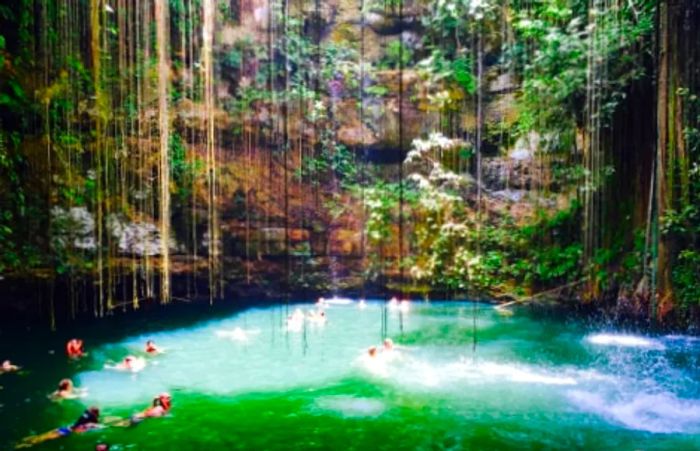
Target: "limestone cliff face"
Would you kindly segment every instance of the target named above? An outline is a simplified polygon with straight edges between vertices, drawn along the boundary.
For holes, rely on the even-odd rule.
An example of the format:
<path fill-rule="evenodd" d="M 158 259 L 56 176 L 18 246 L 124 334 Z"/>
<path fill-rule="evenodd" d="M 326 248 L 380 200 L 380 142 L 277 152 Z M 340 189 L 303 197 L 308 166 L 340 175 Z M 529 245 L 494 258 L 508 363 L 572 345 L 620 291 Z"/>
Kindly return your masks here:
<path fill-rule="evenodd" d="M 289 23 L 299 27 L 312 47 L 310 61 L 297 61 L 294 50 L 285 55 L 280 40 L 281 12 L 270 10 L 267 0 L 242 0 L 234 14 L 219 22 L 214 52 L 217 56 L 217 107 L 214 112 L 220 158 L 220 203 L 225 251 L 235 256 L 283 256 L 287 247 L 295 254 L 361 256 L 361 207 L 333 181 L 332 173 L 314 173 L 316 188 L 300 175 L 301 167 L 320 155 L 323 140 L 333 140 L 333 146 L 343 146 L 358 159 L 370 161 L 375 175 L 392 181 L 396 176 L 396 166 L 414 139 L 443 128 L 446 117 L 434 100 L 443 94 L 463 106 L 448 114 L 470 133 L 476 129 L 474 99 L 431 83 L 415 64 L 423 54 L 421 15 L 427 13 L 420 2 L 405 2 L 402 11 L 370 4 L 362 14 L 356 1 L 342 0 L 306 4 L 304 12 L 295 1 L 290 4 L 289 17 L 304 17 L 304 21 Z M 525 195 L 543 175 L 530 156 L 520 156 L 522 145 L 509 155 L 505 145 L 486 133 L 485 183 L 500 208 L 511 208 L 500 204 L 520 204 L 516 211 L 528 211 Z M 505 126 L 514 119 L 513 98 L 516 83 L 496 64 L 486 67 L 484 116 L 486 130 Z M 263 61 L 272 52 L 277 64 L 287 64 L 290 71 L 306 70 L 307 84 L 314 89 L 314 102 L 292 101 L 283 106 L 284 73 L 270 81 Z M 198 104 L 186 100 L 177 104 L 175 124 L 202 137 L 206 111 Z M 388 45 L 399 40 L 414 57 L 400 70 L 386 62 Z M 245 92 L 271 87 L 280 94 L 274 99 L 258 96 L 236 111 L 229 106 Z M 354 56 L 330 60 L 314 59 L 328 49 L 339 48 Z M 291 148 L 287 155 L 280 150 L 284 132 Z M 201 154 L 203 147 L 194 140 L 191 150 Z M 333 205 L 345 205 L 344 211 L 333 211 Z M 498 42 L 487 43 L 488 48 L 498 48 Z M 275 50 L 270 50 L 270 40 L 277 42 Z"/>
<path fill-rule="evenodd" d="M 60 143 L 62 130 L 80 130 L 79 140 L 62 142 L 48 160 L 43 130 L 24 138 L 22 151 L 29 169 L 27 178 L 44 203 L 48 191 L 53 242 L 41 245 L 69 263 L 63 270 L 98 280 L 96 292 L 106 298 L 153 296 L 155 285 L 171 274 L 204 281 L 212 268 L 211 257 L 220 250 L 222 277 L 230 284 L 280 283 L 284 272 L 297 287 L 324 289 L 332 284 L 357 288 L 367 269 L 366 213 L 357 181 L 366 186 L 399 180 L 399 164 L 415 140 L 436 131 L 473 141 L 477 125 L 475 99 L 464 89 L 432 78 L 419 63 L 431 54 L 424 46 L 426 2 L 405 0 L 400 12 L 388 2 L 365 0 L 363 12 L 355 0 L 290 2 L 240 1 L 188 2 L 185 11 L 172 7 L 165 21 L 144 3 L 139 17 L 120 23 L 118 14 L 76 16 L 74 29 L 95 31 L 90 42 L 58 48 L 81 60 L 84 76 L 93 83 L 75 83 L 77 103 L 54 127 Z M 542 174 L 531 154 L 500 139 L 497 130 L 508 127 L 515 114 L 511 107 L 516 84 L 499 65 L 496 50 L 488 50 L 490 56 L 484 69 L 484 185 L 488 208 L 527 217 L 532 210 L 527 197 Z M 400 251 L 398 224 L 388 225 L 381 252 L 386 261 L 397 262 Z M 46 74 L 60 74 L 46 86 L 26 90 L 60 97 L 68 82 L 59 66 L 46 68 Z M 464 192 L 465 204 L 473 205 L 473 184 Z M 204 5 L 214 24 L 204 29 Z M 154 20 L 160 28 L 157 37 L 148 34 Z M 500 49 L 500 42 L 486 42 L 486 49 Z M 114 22 L 114 29 L 102 29 L 105 20 Z M 397 265 L 393 263 L 382 269 L 391 274 Z M 118 292 L 122 285 L 137 293 Z M 169 196 L 169 209 L 159 208 Z M 153 64 L 153 55 L 159 55 L 157 69 Z"/>

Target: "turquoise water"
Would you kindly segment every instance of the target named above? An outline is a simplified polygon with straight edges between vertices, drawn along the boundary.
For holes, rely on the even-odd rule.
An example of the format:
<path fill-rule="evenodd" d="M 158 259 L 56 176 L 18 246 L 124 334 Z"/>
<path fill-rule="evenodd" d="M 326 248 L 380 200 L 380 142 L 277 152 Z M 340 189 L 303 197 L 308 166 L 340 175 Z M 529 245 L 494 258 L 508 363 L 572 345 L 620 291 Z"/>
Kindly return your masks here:
<path fill-rule="evenodd" d="M 490 305 L 465 303 L 411 303 L 406 311 L 370 301 L 363 309 L 354 301 L 338 300 L 326 308 L 326 324 L 305 320 L 290 329 L 284 320 L 297 307 L 306 312 L 314 309 L 313 304 L 256 308 L 192 320 L 185 314 L 128 326 L 115 333 L 115 326 L 92 326 L 75 333 L 85 340 L 89 356 L 81 362 L 69 362 L 63 355 L 64 336 L 42 335 L 13 347 L 6 336 L 0 349 L 26 368 L 23 373 L 0 375 L 1 448 L 10 447 L 23 437 L 73 422 L 87 405 L 97 405 L 107 417 L 126 417 L 147 407 L 153 395 L 169 390 L 173 397 L 173 409 L 168 417 L 148 420 L 134 427 L 113 427 L 39 444 L 32 449 L 93 449 L 96 442 L 107 441 L 116 449 L 539 449 L 543 448 L 634 449 L 700 449 L 700 338 L 689 336 L 642 336 L 550 318 L 539 318 L 523 310 L 514 310 L 512 317 L 501 314 Z M 140 355 L 147 338 L 166 349 L 165 354 L 146 358 L 143 371 L 132 373 L 105 368 L 106 363 L 117 361 L 129 354 Z M 45 398 L 62 377 L 70 377 L 89 392 L 86 398 L 55 403 Z M 380 344 L 384 335 L 393 339 L 398 349 L 369 359 L 366 348 Z"/>

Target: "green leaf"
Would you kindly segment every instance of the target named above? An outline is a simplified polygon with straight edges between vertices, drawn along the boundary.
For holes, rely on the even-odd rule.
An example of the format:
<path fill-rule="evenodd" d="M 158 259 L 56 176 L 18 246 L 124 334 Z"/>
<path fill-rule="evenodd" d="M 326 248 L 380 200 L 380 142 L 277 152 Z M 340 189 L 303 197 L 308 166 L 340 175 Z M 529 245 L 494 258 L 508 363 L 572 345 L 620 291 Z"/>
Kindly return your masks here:
<path fill-rule="evenodd" d="M 459 154 L 460 158 L 467 159 L 472 157 L 474 153 L 473 150 L 474 149 L 464 147 L 459 150 Z"/>
<path fill-rule="evenodd" d="M 455 80 L 467 93 L 472 94 L 476 91 L 476 83 L 475 78 L 471 70 L 472 66 L 472 60 L 464 56 L 454 60 L 452 64 L 453 76 Z"/>

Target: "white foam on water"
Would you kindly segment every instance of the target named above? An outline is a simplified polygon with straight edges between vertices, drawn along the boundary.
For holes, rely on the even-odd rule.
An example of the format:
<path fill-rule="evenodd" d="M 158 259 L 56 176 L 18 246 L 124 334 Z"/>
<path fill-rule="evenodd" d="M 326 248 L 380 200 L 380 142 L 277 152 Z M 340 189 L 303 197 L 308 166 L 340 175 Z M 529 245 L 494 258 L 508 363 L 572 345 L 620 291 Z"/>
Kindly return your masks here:
<path fill-rule="evenodd" d="M 356 359 L 357 364 L 372 375 L 384 378 L 389 377 L 390 373 L 387 359 L 379 352 L 373 357 L 365 353 L 364 353 Z"/>
<path fill-rule="evenodd" d="M 261 330 L 257 329 L 246 330 L 239 327 L 235 327 L 234 329 L 228 330 L 218 330 L 215 332 L 216 336 L 220 338 L 224 338 L 236 341 L 243 342 L 248 341 L 252 335 L 259 334 Z"/>
<path fill-rule="evenodd" d="M 327 304 L 334 305 L 348 305 L 353 303 L 354 302 L 352 299 L 340 297 L 334 297 L 329 299 L 325 299 L 325 303 Z"/>
<path fill-rule="evenodd" d="M 577 381 L 581 383 L 589 382 L 593 382 L 597 383 L 604 382 L 613 383 L 619 381 L 619 377 L 608 374 L 601 373 L 594 369 L 580 369 L 575 371 L 575 376 Z"/>
<path fill-rule="evenodd" d="M 426 361 L 410 358 L 404 358 L 398 365 L 392 365 L 390 361 L 381 362 L 385 377 L 396 380 L 399 384 L 411 387 L 450 388 L 467 384 L 499 384 L 504 382 L 560 386 L 572 386 L 578 383 L 575 377 L 568 371 L 551 371 L 531 366 L 506 363 L 488 362 L 473 362 L 466 360 L 444 364 L 432 364 Z M 589 379 L 592 375 L 584 373 L 582 379 Z"/>
<path fill-rule="evenodd" d="M 628 399 L 609 401 L 601 394 L 577 390 L 573 390 L 568 393 L 569 398 L 579 409 L 597 414 L 631 429 L 656 433 L 700 433 L 700 400 L 692 399 L 680 399 L 671 393 L 665 392 L 653 394 L 647 393 L 637 393 Z"/>
<path fill-rule="evenodd" d="M 700 344 L 700 337 L 696 336 L 682 335 L 671 334 L 664 336 L 665 340 L 673 342 L 683 342 L 689 344 Z"/>
<path fill-rule="evenodd" d="M 549 385 L 576 385 L 577 383 L 573 377 L 567 375 L 555 374 L 545 370 L 524 365 L 509 364 L 492 362 L 481 362 L 471 365 L 467 362 L 464 362 L 465 370 L 473 376 L 485 381 L 490 381 L 499 379 L 519 383 L 527 383 Z"/>
<path fill-rule="evenodd" d="M 587 335 L 585 339 L 589 343 L 604 346 L 630 347 L 660 350 L 666 349 L 663 343 L 658 340 L 636 335 L 601 333 Z"/>

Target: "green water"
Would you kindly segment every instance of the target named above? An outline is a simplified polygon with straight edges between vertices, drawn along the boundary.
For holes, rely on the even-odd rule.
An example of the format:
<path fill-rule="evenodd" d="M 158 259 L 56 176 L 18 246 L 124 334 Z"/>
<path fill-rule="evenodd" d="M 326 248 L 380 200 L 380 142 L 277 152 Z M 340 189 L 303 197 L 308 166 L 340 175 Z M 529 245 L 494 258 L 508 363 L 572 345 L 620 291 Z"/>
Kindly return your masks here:
<path fill-rule="evenodd" d="M 97 323 L 73 333 L 85 339 L 90 356 L 79 362 L 69 362 L 62 353 L 66 335 L 4 335 L 0 350 L 26 368 L 26 372 L 0 376 L 0 449 L 10 448 L 22 437 L 71 423 L 87 405 L 98 405 L 106 416 L 128 416 L 146 407 L 153 395 L 166 390 L 173 394 L 172 414 L 127 428 L 113 427 L 47 442 L 32 449 L 92 449 L 100 440 L 112 444 L 114 449 L 526 449 L 700 449 L 700 339 L 688 336 L 641 336 L 548 318 L 538 318 L 521 309 L 512 316 L 501 316 L 492 306 L 463 303 L 413 303 L 407 313 L 370 302 L 363 310 L 355 303 L 329 305 L 326 325 L 305 322 L 299 330 L 286 330 L 285 319 L 294 307 L 267 307 L 194 318 L 187 311 L 119 324 Z M 149 337 L 168 351 L 162 355 L 148 358 L 144 370 L 134 374 L 105 369 L 103 364 L 140 352 Z M 53 403 L 45 397 L 64 376 L 90 391 L 86 399 Z M 371 360 L 365 355 L 367 347 L 380 344 L 385 332 L 400 348 Z M 237 327 L 247 332 L 245 339 L 233 331 Z M 306 312 L 314 307 L 308 304 L 299 306 Z"/>

